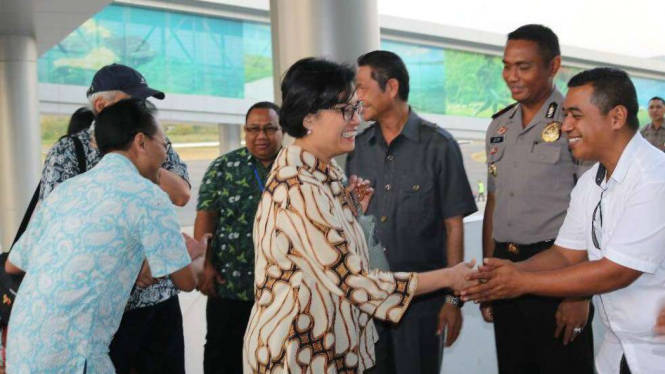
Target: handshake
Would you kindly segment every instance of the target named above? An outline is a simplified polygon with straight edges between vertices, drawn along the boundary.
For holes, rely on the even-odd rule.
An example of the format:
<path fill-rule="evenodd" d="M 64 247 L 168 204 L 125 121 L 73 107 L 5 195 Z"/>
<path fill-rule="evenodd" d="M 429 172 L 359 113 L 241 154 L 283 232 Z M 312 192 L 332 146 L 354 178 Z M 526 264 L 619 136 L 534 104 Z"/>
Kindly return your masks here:
<path fill-rule="evenodd" d="M 486 258 L 481 266 L 475 267 L 475 260 L 465 263 L 461 263 L 451 268 L 445 269 L 449 271 L 448 283 L 447 287 L 452 288 L 456 293 L 460 295 L 463 301 L 486 302 L 499 299 L 513 298 L 518 297 L 528 292 L 524 279 L 526 272 L 520 271 L 516 265 L 510 261 L 493 258 Z"/>

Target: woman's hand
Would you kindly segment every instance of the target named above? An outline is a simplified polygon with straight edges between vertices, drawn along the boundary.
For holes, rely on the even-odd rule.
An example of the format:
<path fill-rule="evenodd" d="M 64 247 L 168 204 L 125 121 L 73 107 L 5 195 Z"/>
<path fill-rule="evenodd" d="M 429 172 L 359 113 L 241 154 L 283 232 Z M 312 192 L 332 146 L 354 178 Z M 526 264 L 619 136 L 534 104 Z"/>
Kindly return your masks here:
<path fill-rule="evenodd" d="M 355 199 L 360 206 L 361 214 L 366 213 L 370 202 L 374 192 L 374 189 L 370 185 L 370 181 L 365 179 L 360 178 L 355 175 L 351 175 L 349 178 L 349 183 L 346 189 L 347 193 L 353 194 L 355 195 Z"/>
<path fill-rule="evenodd" d="M 459 292 L 473 286 L 477 285 L 479 281 L 473 280 L 467 280 L 467 277 L 471 274 L 477 272 L 474 268 L 476 262 L 477 261 L 473 260 L 469 262 L 462 262 L 453 267 L 446 269 L 450 271 L 450 285 L 447 286 L 455 291 Z"/>

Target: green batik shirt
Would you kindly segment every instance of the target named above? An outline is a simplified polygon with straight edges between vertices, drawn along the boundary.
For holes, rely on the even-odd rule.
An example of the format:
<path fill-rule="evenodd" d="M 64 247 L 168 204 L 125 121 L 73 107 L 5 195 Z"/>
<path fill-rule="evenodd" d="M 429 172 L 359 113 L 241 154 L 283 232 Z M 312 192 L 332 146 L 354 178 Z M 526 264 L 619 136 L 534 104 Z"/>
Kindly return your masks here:
<path fill-rule="evenodd" d="M 218 213 L 220 218 L 211 243 L 211 262 L 226 281 L 222 284 L 217 284 L 217 293 L 218 297 L 248 301 L 254 300 L 254 246 L 252 237 L 253 223 L 262 191 L 261 187 L 265 185 L 270 169 L 253 157 L 247 148 L 242 148 L 223 155 L 212 162 L 205 174 L 199 191 L 197 211 L 213 211 Z"/>

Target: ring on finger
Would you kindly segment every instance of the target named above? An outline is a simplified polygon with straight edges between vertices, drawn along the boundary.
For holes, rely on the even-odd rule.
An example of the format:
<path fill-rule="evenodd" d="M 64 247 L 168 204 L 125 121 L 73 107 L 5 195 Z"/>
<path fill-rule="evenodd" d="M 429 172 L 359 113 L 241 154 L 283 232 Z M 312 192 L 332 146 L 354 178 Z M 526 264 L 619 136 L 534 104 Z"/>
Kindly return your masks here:
<path fill-rule="evenodd" d="M 573 329 L 573 333 L 577 335 L 581 334 L 583 330 L 583 328 L 581 327 L 577 327 Z"/>

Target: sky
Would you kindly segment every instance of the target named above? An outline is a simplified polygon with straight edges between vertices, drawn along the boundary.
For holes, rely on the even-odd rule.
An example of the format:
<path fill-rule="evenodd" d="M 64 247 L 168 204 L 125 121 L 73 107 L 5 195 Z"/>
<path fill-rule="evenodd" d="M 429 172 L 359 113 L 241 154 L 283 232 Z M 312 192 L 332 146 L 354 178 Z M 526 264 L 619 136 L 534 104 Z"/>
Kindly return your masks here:
<path fill-rule="evenodd" d="M 524 24 L 533 23 L 540 23 L 552 28 L 559 38 L 560 44 L 594 50 L 644 58 L 665 56 L 665 1 L 653 0 L 557 0 L 550 1 L 538 0 L 472 0 L 462 1 L 440 0 L 378 0 L 379 14 L 389 15 L 442 24 L 505 34 Z"/>

